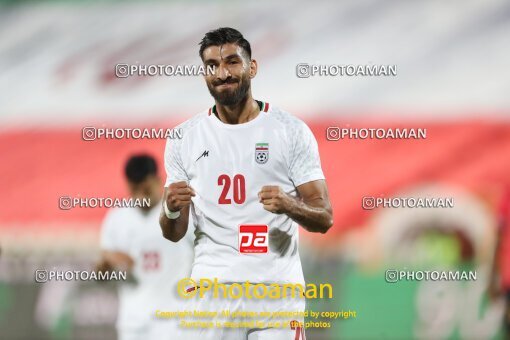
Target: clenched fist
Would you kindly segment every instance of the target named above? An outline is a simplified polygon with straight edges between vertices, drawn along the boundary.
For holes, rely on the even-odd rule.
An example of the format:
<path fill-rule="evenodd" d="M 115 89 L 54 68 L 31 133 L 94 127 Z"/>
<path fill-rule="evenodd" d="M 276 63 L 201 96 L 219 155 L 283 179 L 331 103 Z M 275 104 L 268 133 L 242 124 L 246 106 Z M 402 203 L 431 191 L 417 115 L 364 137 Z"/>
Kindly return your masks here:
<path fill-rule="evenodd" d="M 294 198 L 285 193 L 279 186 L 264 186 L 258 194 L 259 202 L 263 204 L 264 209 L 273 213 L 280 214 L 287 213 L 291 211 L 292 206 L 296 203 Z"/>
<path fill-rule="evenodd" d="M 181 209 L 190 205 L 191 203 L 191 197 L 195 196 L 194 190 L 188 185 L 186 181 L 179 182 L 173 183 L 167 188 L 167 193 L 166 202 L 168 209 L 172 212 L 180 211 Z"/>

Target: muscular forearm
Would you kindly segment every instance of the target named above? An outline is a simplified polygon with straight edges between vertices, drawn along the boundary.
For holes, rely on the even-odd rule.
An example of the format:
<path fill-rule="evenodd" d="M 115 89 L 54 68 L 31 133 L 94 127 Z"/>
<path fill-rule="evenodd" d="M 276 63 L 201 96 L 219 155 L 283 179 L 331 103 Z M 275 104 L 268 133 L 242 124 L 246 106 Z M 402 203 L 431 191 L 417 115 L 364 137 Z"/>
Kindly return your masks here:
<path fill-rule="evenodd" d="M 499 253 L 501 245 L 501 239 L 502 235 L 501 228 L 499 228 L 496 235 L 496 242 L 492 256 L 492 262 L 490 275 L 489 280 L 489 295 L 493 298 L 498 297 L 501 293 L 501 288 L 499 282 Z"/>
<path fill-rule="evenodd" d="M 169 240 L 173 242 L 177 242 L 182 239 L 185 235 L 187 231 L 189 214 L 189 207 L 186 207 L 181 210 L 180 216 L 176 219 L 169 219 L 165 214 L 163 209 L 160 215 L 160 224 L 162 231 L 164 237 Z"/>
<path fill-rule="evenodd" d="M 291 206 L 287 215 L 293 220 L 299 224 L 305 229 L 310 232 L 326 233 L 333 224 L 331 208 L 327 203 L 320 199 L 315 201 L 306 203 L 298 199 L 294 199 L 294 202 Z"/>
<path fill-rule="evenodd" d="M 173 242 L 177 242 L 183 238 L 187 232 L 191 200 L 195 195 L 194 190 L 190 187 L 186 181 L 181 181 L 172 183 L 165 189 L 164 196 L 165 197 L 160 216 L 160 224 L 162 231 L 164 237 Z M 180 212 L 179 218 L 173 219 L 169 219 L 165 212 L 165 208 L 170 212 Z"/>
<path fill-rule="evenodd" d="M 309 232 L 315 232 L 326 233 L 333 224 L 333 215 L 331 205 L 328 196 L 327 188 L 324 180 L 318 180 L 303 184 L 298 187 L 298 197 L 295 197 L 283 191 L 281 187 L 275 186 L 264 186 L 258 194 L 259 202 L 263 204 L 263 208 L 268 211 L 277 214 L 286 214 L 293 220 L 299 224 Z"/>

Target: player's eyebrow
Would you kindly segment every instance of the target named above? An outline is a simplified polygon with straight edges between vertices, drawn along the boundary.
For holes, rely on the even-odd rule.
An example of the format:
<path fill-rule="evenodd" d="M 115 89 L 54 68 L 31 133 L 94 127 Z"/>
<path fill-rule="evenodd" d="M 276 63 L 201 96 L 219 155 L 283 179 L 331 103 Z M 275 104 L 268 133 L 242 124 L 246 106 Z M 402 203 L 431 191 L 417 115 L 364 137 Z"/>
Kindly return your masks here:
<path fill-rule="evenodd" d="M 223 58 L 223 59 L 227 60 L 236 59 L 241 59 L 241 56 L 239 54 L 235 53 L 233 54 L 231 54 Z"/>
<path fill-rule="evenodd" d="M 242 59 L 240 55 L 236 53 L 233 53 L 223 58 L 223 60 L 227 61 L 235 59 L 239 59 L 240 60 Z M 219 60 L 215 58 L 209 58 L 204 61 L 204 64 L 218 64 L 219 62 Z"/>
<path fill-rule="evenodd" d="M 218 61 L 219 60 L 210 58 L 203 61 L 205 62 L 202 63 L 207 64 L 218 64 Z"/>

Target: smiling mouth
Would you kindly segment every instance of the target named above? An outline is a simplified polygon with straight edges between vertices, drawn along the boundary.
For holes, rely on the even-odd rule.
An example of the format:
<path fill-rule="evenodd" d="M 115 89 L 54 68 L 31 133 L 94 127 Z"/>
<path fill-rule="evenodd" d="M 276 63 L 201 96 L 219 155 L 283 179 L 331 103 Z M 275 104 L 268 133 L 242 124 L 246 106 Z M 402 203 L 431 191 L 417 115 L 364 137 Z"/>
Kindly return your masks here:
<path fill-rule="evenodd" d="M 236 83 L 238 82 L 233 82 L 235 83 L 225 83 L 218 85 L 215 86 L 218 88 L 227 87 L 231 87 L 238 84 Z"/>

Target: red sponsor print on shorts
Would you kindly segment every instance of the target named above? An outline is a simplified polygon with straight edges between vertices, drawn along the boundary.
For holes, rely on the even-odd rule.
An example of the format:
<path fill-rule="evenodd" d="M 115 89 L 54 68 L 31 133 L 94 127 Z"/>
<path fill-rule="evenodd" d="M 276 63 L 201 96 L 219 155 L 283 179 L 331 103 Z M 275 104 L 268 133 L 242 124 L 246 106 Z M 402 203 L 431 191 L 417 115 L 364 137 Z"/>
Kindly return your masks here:
<path fill-rule="evenodd" d="M 239 253 L 268 253 L 268 225 L 251 225 L 245 224 L 239 226 Z"/>
<path fill-rule="evenodd" d="M 306 338 L 304 330 L 303 323 L 300 322 L 296 320 L 292 320 L 291 322 L 290 320 L 290 326 L 291 330 L 295 330 L 295 336 L 294 340 L 306 340 Z"/>

